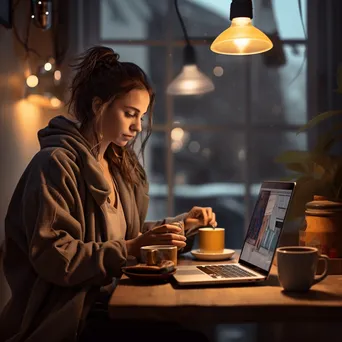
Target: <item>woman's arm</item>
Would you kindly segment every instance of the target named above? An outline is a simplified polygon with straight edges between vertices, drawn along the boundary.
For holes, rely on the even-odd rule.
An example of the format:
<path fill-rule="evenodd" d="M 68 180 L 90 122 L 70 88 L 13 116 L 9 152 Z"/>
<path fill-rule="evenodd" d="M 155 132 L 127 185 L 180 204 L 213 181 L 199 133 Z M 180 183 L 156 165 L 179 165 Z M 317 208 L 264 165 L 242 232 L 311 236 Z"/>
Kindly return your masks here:
<path fill-rule="evenodd" d="M 163 224 L 170 224 L 181 221 L 183 222 L 183 228 L 184 226 L 184 222 L 188 214 L 189 213 L 184 213 L 173 217 L 168 217 L 163 220 L 159 221 L 146 221 L 143 226 L 143 232 L 145 232 L 157 226 L 159 226 Z M 186 245 L 186 246 L 180 249 L 179 249 L 178 253 L 186 253 L 190 251 L 193 247 L 195 236 L 193 235 L 188 237 L 186 231 L 185 233 L 186 238 L 187 236 Z"/>
<path fill-rule="evenodd" d="M 32 189 L 23 200 L 23 222 L 26 231 L 29 247 L 29 257 L 32 265 L 41 278 L 60 286 L 72 286 L 84 284 L 102 285 L 108 282 L 110 278 L 121 275 L 121 267 L 125 265 L 127 256 L 126 245 L 124 241 L 107 241 L 102 243 L 92 242 L 84 242 L 84 227 L 76 215 L 80 201 L 75 175 L 70 173 L 65 161 L 58 160 L 58 156 L 54 155 L 41 169 L 37 178 L 37 173 L 26 182 Z"/>
<path fill-rule="evenodd" d="M 168 217 L 162 220 L 156 221 L 145 221 L 144 225 L 143 226 L 142 233 L 143 233 L 155 227 L 159 226 L 163 224 L 171 224 L 176 222 L 183 221 L 183 224 L 187 214 L 188 213 L 184 213 L 173 217 Z"/>

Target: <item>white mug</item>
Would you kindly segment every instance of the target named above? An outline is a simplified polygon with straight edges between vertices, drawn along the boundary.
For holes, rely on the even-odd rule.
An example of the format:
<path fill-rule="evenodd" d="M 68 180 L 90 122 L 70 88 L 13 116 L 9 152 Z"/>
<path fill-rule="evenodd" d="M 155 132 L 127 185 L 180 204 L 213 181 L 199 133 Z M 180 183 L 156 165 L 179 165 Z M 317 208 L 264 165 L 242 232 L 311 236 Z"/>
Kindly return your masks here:
<path fill-rule="evenodd" d="M 308 291 L 312 285 L 316 284 L 324 279 L 328 274 L 328 264 L 329 258 L 325 255 L 319 255 L 317 248 L 305 246 L 289 246 L 287 247 L 283 247 L 277 248 L 277 262 L 279 282 L 285 291 Z M 319 259 L 323 260 L 325 265 L 324 272 L 320 275 L 316 276 L 317 263 Z"/>

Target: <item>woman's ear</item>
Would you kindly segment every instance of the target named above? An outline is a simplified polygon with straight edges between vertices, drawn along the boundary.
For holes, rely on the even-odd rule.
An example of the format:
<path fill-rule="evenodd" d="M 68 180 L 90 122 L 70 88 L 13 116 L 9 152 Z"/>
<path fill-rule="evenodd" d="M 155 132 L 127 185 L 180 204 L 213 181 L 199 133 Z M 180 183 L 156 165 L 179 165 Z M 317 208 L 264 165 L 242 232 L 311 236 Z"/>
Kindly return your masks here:
<path fill-rule="evenodd" d="M 95 116 L 99 114 L 101 108 L 102 102 L 100 98 L 98 97 L 94 97 L 92 101 L 92 108 L 93 112 L 95 115 Z"/>

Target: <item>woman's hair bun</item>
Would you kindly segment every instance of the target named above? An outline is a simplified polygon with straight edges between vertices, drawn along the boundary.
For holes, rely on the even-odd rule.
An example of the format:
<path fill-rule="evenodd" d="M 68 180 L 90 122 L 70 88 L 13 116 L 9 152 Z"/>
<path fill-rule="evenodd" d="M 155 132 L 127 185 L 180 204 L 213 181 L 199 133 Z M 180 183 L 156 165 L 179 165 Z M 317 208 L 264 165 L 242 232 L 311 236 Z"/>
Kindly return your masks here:
<path fill-rule="evenodd" d="M 111 67 L 119 62 L 120 55 L 111 48 L 103 46 L 94 46 L 85 51 L 85 52 L 78 60 L 81 62 L 77 65 L 79 69 L 83 68 L 82 69 L 90 71 L 100 66 Z"/>

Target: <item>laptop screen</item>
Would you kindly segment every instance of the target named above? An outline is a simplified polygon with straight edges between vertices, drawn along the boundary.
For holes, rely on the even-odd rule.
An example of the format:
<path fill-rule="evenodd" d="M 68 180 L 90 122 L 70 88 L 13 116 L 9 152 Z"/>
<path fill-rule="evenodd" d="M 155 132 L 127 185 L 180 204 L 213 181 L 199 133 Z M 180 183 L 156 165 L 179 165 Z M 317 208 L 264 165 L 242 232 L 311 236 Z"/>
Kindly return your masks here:
<path fill-rule="evenodd" d="M 285 217 L 294 187 L 294 182 L 263 182 L 253 213 L 240 256 L 239 262 L 253 268 L 255 268 L 263 273 L 268 273 L 272 265 L 273 260 L 284 223 Z"/>

